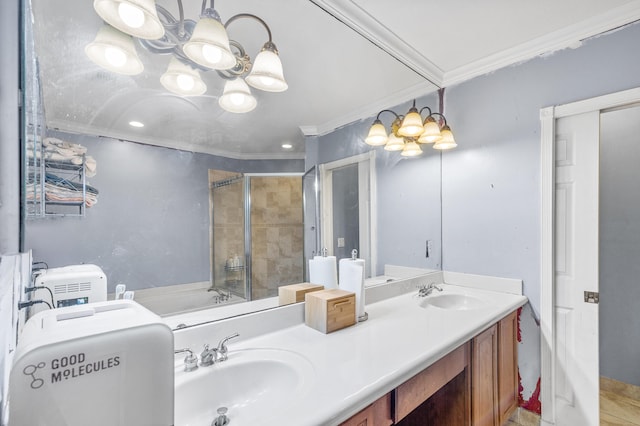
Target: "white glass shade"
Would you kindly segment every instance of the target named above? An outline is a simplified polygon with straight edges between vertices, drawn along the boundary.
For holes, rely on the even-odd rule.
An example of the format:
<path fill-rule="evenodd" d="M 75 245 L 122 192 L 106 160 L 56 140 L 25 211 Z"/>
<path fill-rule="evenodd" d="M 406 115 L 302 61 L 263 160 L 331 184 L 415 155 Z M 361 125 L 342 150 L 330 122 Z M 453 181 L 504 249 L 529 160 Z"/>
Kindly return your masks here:
<path fill-rule="evenodd" d="M 376 120 L 370 129 L 365 141 L 368 145 L 375 146 L 381 146 L 386 144 L 388 140 L 388 136 L 384 127 L 380 120 Z"/>
<path fill-rule="evenodd" d="M 242 78 L 238 78 L 226 82 L 223 94 L 219 99 L 219 104 L 224 110 L 235 113 L 244 113 L 253 110 L 257 104 L 257 100 L 253 97 L 247 84 Z"/>
<path fill-rule="evenodd" d="M 94 8 L 97 14 L 105 21 L 112 26 L 127 34 L 144 39 L 159 39 L 164 36 L 165 30 L 158 17 L 155 2 L 154 0 L 94 0 Z"/>
<path fill-rule="evenodd" d="M 404 148 L 401 153 L 401 156 L 409 157 L 413 157 L 418 156 L 422 154 L 422 150 L 419 145 L 414 141 L 416 140 L 408 140 L 410 141 L 406 142 Z"/>
<path fill-rule="evenodd" d="M 253 87 L 264 91 L 273 92 L 281 92 L 287 90 L 288 86 L 284 78 L 282 64 L 278 55 L 273 51 L 263 49 L 256 57 L 250 73 L 246 78 L 247 83 Z"/>
<path fill-rule="evenodd" d="M 183 96 L 195 96 L 204 94 L 206 90 L 206 85 L 202 80 L 198 71 L 183 63 L 175 57 L 172 57 L 166 72 L 160 78 L 161 85 L 171 92 Z"/>
<path fill-rule="evenodd" d="M 140 73 L 144 70 L 144 66 L 138 57 L 134 46 L 132 37 L 108 25 L 104 25 L 98 32 L 93 42 L 89 43 L 85 48 L 85 52 L 90 59 L 98 65 L 110 71 L 121 74 L 128 75 L 135 75 Z"/>
<path fill-rule="evenodd" d="M 432 143 L 436 142 L 442 138 L 441 132 L 438 124 L 432 116 L 428 116 L 424 123 L 424 132 L 420 136 L 418 140 L 419 143 Z"/>
<path fill-rule="evenodd" d="M 183 50 L 185 55 L 198 64 L 212 69 L 223 70 L 233 68 L 236 64 L 236 58 L 230 49 L 228 36 L 224 27 L 221 22 L 215 19 L 207 17 L 201 17 L 196 25 L 189 41 L 183 45 Z"/>
<path fill-rule="evenodd" d="M 433 149 L 445 150 L 450 149 L 457 147 L 457 143 L 455 141 L 452 133 L 449 126 L 445 125 L 441 132 L 442 138 L 434 144 Z"/>
<path fill-rule="evenodd" d="M 424 130 L 422 119 L 420 115 L 415 108 L 411 108 L 411 109 L 408 113 L 403 120 L 398 132 L 399 135 L 409 137 L 416 137 L 422 134 Z"/>
<path fill-rule="evenodd" d="M 392 132 L 389 136 L 389 139 L 387 143 L 384 148 L 385 150 L 390 151 L 400 151 L 404 149 L 404 142 L 403 138 L 395 136 Z"/>

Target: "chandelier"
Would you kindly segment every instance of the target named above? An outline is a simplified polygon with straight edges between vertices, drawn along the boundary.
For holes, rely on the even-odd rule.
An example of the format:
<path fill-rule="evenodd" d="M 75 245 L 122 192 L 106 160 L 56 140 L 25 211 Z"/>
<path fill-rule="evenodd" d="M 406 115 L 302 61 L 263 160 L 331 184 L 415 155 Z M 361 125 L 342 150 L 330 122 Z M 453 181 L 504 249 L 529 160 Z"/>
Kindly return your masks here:
<path fill-rule="evenodd" d="M 444 150 L 455 148 L 457 144 L 443 114 L 431 111 L 429 107 L 424 107 L 418 111 L 415 100 L 406 115 L 399 115 L 391 110 L 383 110 L 379 112 L 364 141 L 371 146 L 383 146 L 386 151 L 401 151 L 401 155 L 407 157 L 418 156 L 422 154 L 421 144 L 433 144 L 433 149 Z M 380 118 L 381 114 L 386 112 L 390 113 L 395 117 L 388 133 Z M 422 112 L 428 110 L 426 118 L 422 120 Z M 442 100 L 444 90 L 441 88 L 440 95 Z"/>
<path fill-rule="evenodd" d="M 169 91 L 180 96 L 195 96 L 204 94 L 208 88 L 200 76 L 200 71 L 215 70 L 219 76 L 226 80 L 223 93 L 219 98 L 219 105 L 225 110 L 236 113 L 250 112 L 258 104 L 249 87 L 269 92 L 281 92 L 289 88 L 284 78 L 282 65 L 268 25 L 258 16 L 246 13 L 234 15 L 224 24 L 214 7 L 214 0 L 210 0 L 210 7 L 206 7 L 207 1 L 203 0 L 201 9 L 200 18 L 197 22 L 184 18 L 182 0 L 177 0 L 179 15 L 178 20 L 168 11 L 153 0 L 94 0 L 94 10 L 106 23 L 98 32 L 94 40 L 86 46 L 85 52 L 92 61 L 109 71 L 126 75 L 135 75 L 143 72 L 144 66 L 137 54 L 134 40 L 145 49 L 155 54 L 171 55 L 167 69 L 160 79 L 162 86 Z M 268 38 L 253 62 L 239 41 L 228 39 L 227 26 L 240 19 L 250 19 L 256 21 L 265 28 Z"/>

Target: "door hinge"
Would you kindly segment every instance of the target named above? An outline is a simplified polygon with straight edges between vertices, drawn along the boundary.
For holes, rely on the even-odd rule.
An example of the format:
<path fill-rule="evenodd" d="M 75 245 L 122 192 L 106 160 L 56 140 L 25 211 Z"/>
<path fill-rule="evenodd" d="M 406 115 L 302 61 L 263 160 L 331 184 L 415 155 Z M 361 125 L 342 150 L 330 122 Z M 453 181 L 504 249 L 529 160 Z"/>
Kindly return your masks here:
<path fill-rule="evenodd" d="M 584 301 L 587 303 L 591 303 L 598 304 L 599 302 L 599 292 L 596 292 L 584 291 Z"/>

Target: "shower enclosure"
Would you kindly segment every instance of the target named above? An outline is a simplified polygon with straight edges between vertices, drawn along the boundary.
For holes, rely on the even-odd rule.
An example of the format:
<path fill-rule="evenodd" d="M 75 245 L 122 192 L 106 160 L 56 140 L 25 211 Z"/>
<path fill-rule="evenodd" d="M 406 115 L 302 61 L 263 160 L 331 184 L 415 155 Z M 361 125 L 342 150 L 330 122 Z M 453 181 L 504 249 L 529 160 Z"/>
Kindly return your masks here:
<path fill-rule="evenodd" d="M 303 282 L 304 272 L 303 246 L 304 242 L 302 175 L 235 174 L 214 170 L 210 170 L 211 252 L 211 289 L 223 294 L 228 292 L 245 300 L 254 300 L 278 295 L 278 286 Z"/>

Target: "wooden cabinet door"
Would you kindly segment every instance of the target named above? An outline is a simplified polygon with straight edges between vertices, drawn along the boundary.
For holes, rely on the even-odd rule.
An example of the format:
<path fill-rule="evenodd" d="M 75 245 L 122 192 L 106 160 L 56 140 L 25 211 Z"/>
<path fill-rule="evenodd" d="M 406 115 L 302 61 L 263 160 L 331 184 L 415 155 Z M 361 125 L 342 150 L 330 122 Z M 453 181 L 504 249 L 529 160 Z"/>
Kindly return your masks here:
<path fill-rule="evenodd" d="M 496 324 L 473 339 L 472 344 L 472 366 L 471 370 L 472 379 L 471 383 L 472 393 L 471 403 L 472 419 L 473 426 L 498 426 L 497 370 L 498 337 Z"/>
<path fill-rule="evenodd" d="M 498 327 L 498 376 L 499 424 L 504 424 L 512 413 L 517 408 L 518 400 L 518 365 L 517 342 L 517 311 L 515 311 L 499 322 Z"/>
<path fill-rule="evenodd" d="M 341 424 L 340 426 L 389 426 L 393 423 L 391 409 L 391 394 L 388 393 L 376 401 Z"/>

